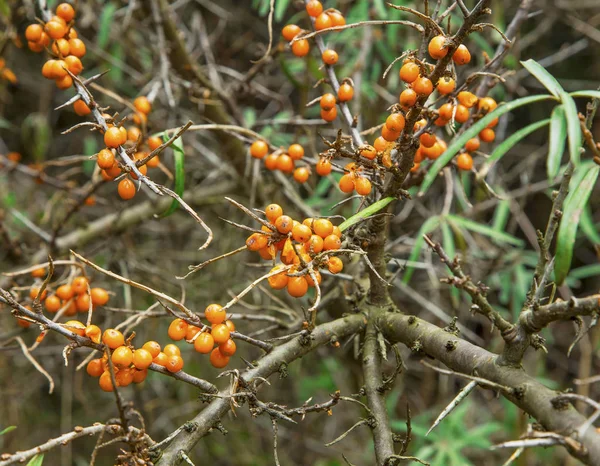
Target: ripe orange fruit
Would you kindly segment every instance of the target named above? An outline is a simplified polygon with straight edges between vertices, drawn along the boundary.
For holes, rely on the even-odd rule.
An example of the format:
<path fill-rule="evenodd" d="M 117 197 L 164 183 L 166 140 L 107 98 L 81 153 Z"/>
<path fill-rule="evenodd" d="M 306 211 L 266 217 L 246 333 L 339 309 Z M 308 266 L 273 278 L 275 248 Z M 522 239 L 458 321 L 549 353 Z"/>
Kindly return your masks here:
<path fill-rule="evenodd" d="M 59 298 L 55 295 L 51 295 L 46 298 L 44 304 L 48 312 L 55 313 L 61 308 L 61 302 Z"/>
<path fill-rule="evenodd" d="M 186 342 L 191 340 L 200 332 L 201 328 L 194 325 L 188 325 L 188 327 L 185 338 Z"/>
<path fill-rule="evenodd" d="M 310 170 L 306 167 L 300 167 L 296 169 L 295 170 L 293 176 L 296 182 L 301 183 L 305 183 L 308 179 L 310 175 Z"/>
<path fill-rule="evenodd" d="M 292 232 L 292 236 L 295 241 L 303 243 L 307 242 L 310 238 L 312 234 L 311 228 L 302 224 L 298 224 L 293 227 Z"/>
<path fill-rule="evenodd" d="M 404 129 L 405 123 L 405 116 L 401 113 L 393 113 L 386 118 L 385 126 L 388 130 L 393 132 L 400 133 Z"/>
<path fill-rule="evenodd" d="M 272 171 L 277 169 L 277 163 L 279 156 L 278 154 L 274 153 L 265 157 L 265 166 L 267 169 Z"/>
<path fill-rule="evenodd" d="M 184 361 L 180 355 L 171 355 L 167 357 L 167 358 L 165 366 L 169 372 L 174 373 L 178 372 L 183 369 L 184 365 Z"/>
<path fill-rule="evenodd" d="M 34 300 L 38 297 L 38 294 L 40 294 L 40 288 L 38 287 L 31 287 L 30 292 L 30 297 L 33 301 Z M 45 290 L 41 293 L 39 300 L 42 301 L 47 298 L 46 297 L 47 293 L 47 289 L 43 289 Z"/>
<path fill-rule="evenodd" d="M 473 165 L 473 160 L 470 154 L 466 152 L 463 152 L 457 156 L 456 162 L 459 169 L 467 171 L 472 169 Z"/>
<path fill-rule="evenodd" d="M 146 350 L 151 354 L 153 358 L 157 357 L 161 351 L 161 347 L 159 343 L 155 341 L 148 341 L 141 347 Z"/>
<path fill-rule="evenodd" d="M 164 347 L 163 351 L 167 356 L 174 355 L 181 355 L 181 352 L 179 347 L 174 344 L 168 344 Z"/>
<path fill-rule="evenodd" d="M 258 251 L 266 247 L 268 243 L 268 239 L 266 235 L 257 233 L 254 233 L 248 237 L 245 243 L 249 251 Z"/>
<path fill-rule="evenodd" d="M 445 47 L 446 39 L 443 35 L 439 35 L 432 38 L 428 45 L 428 52 L 432 58 L 438 60 L 446 56 L 448 52 L 447 48 Z"/>
<path fill-rule="evenodd" d="M 56 294 L 59 298 L 63 300 L 67 300 L 73 297 L 74 293 L 72 287 L 69 285 L 62 285 L 57 288 L 56 293 Z"/>
<path fill-rule="evenodd" d="M 415 105 L 417 99 L 417 95 L 415 91 L 411 89 L 405 89 L 400 95 L 399 100 L 400 104 L 404 107 L 411 107 Z"/>
<path fill-rule="evenodd" d="M 464 105 L 465 107 L 470 108 L 474 106 L 478 101 L 478 97 L 472 93 L 467 91 L 461 91 L 460 93 L 459 91 L 457 98 L 460 104 Z"/>
<path fill-rule="evenodd" d="M 211 304 L 206 307 L 205 312 L 205 317 L 211 324 L 215 325 L 220 324 L 224 322 L 226 318 L 226 311 L 221 305 L 217 304 Z"/>
<path fill-rule="evenodd" d="M 143 370 L 148 368 L 152 362 L 153 358 L 152 354 L 146 349 L 142 348 L 138 348 L 133 352 L 133 356 L 132 361 L 135 367 L 140 370 Z"/>
<path fill-rule="evenodd" d="M 304 244 L 304 249 L 308 252 L 310 252 L 316 254 L 322 251 L 323 249 L 323 240 L 320 236 L 316 235 L 312 235 L 308 242 Z"/>
<path fill-rule="evenodd" d="M 280 215 L 275 221 L 275 227 L 277 228 L 278 232 L 282 234 L 286 234 L 293 230 L 293 219 L 290 217 L 286 215 Z"/>
<path fill-rule="evenodd" d="M 87 365 L 86 370 L 89 375 L 93 377 L 100 377 L 104 371 L 102 360 L 98 358 L 99 359 L 94 359 L 90 361 Z"/>
<path fill-rule="evenodd" d="M 222 324 L 217 324 L 212 326 L 211 330 L 211 334 L 216 344 L 221 344 L 227 341 L 230 337 L 230 330 L 225 324 L 221 323 Z"/>
<path fill-rule="evenodd" d="M 348 83 L 345 83 L 341 84 L 337 94 L 338 96 L 338 100 L 341 102 L 346 102 L 352 100 L 354 94 L 354 90 L 352 86 Z"/>
<path fill-rule="evenodd" d="M 141 383 L 146 379 L 148 372 L 147 368 L 144 370 L 138 370 L 133 373 L 133 382 L 137 384 Z"/>
<path fill-rule="evenodd" d="M 343 269 L 343 262 L 337 257 L 330 257 L 328 260 L 327 265 L 328 269 L 331 273 L 336 274 L 342 271 Z"/>
<path fill-rule="evenodd" d="M 135 99 L 134 100 L 133 104 L 136 109 L 140 112 L 147 115 L 150 113 L 152 107 L 150 101 L 144 96 L 140 96 Z"/>
<path fill-rule="evenodd" d="M 73 105 L 73 108 L 76 114 L 80 116 L 84 116 L 90 114 L 91 110 L 84 101 L 80 99 L 81 100 L 77 100 Z"/>
<path fill-rule="evenodd" d="M 465 123 L 469 118 L 469 112 L 468 108 L 467 108 L 461 104 L 459 104 L 456 109 L 455 120 L 459 123 Z"/>
<path fill-rule="evenodd" d="M 307 55 L 308 54 L 310 50 L 310 46 L 308 40 L 304 39 L 300 39 L 292 44 L 291 49 L 292 47 L 292 52 L 295 56 L 299 57 L 303 57 Z"/>
<path fill-rule="evenodd" d="M 130 366 L 133 360 L 133 353 L 129 347 L 125 346 L 119 346 L 113 351 L 111 359 L 114 365 L 120 368 L 124 368 Z"/>
<path fill-rule="evenodd" d="M 100 328 L 98 326 L 91 324 L 93 325 L 88 325 L 84 330 L 84 335 L 92 340 L 93 342 L 98 343 L 100 342 L 101 336 L 102 333 Z"/>
<path fill-rule="evenodd" d="M 114 391 L 114 387 L 112 383 L 110 372 L 106 371 L 100 375 L 99 381 L 99 385 L 102 390 L 106 392 L 110 392 Z"/>
<path fill-rule="evenodd" d="M 437 140 L 436 136 L 435 135 L 431 133 L 425 132 L 420 135 L 419 140 L 421 145 L 425 147 L 429 148 L 433 146 Z"/>
<path fill-rule="evenodd" d="M 323 7 L 320 1 L 316 0 L 310 0 L 306 5 L 306 10 L 310 17 L 316 17 L 319 15 L 323 12 Z"/>
<path fill-rule="evenodd" d="M 287 288 L 288 294 L 293 297 L 301 297 L 305 295 L 308 290 L 308 283 L 303 275 L 298 277 L 289 277 Z"/>
<path fill-rule="evenodd" d="M 236 351 L 236 346 L 235 342 L 231 339 L 230 339 L 226 341 L 227 342 L 220 344 L 218 348 L 222 355 L 228 357 L 230 357 L 234 355 Z"/>
<path fill-rule="evenodd" d="M 479 133 L 479 139 L 482 141 L 487 143 L 492 142 L 495 140 L 495 131 L 489 128 L 486 128 Z"/>
<path fill-rule="evenodd" d="M 450 77 L 443 77 L 438 81 L 437 88 L 438 91 L 441 95 L 445 95 L 449 94 L 454 91 L 456 87 L 456 83 L 455 80 Z"/>
<path fill-rule="evenodd" d="M 287 154 L 283 154 L 278 156 L 277 161 L 276 168 L 281 171 L 285 173 L 290 173 L 293 171 L 294 167 L 294 163 L 293 159 Z"/>
<path fill-rule="evenodd" d="M 102 149 L 97 155 L 97 164 L 100 168 L 105 169 L 109 169 L 113 166 L 115 161 L 115 157 L 111 150 L 107 149 Z"/>
<path fill-rule="evenodd" d="M 71 87 L 73 83 L 73 79 L 68 75 L 64 76 L 55 80 L 55 83 L 58 89 L 64 90 L 69 88 Z"/>
<path fill-rule="evenodd" d="M 304 148 L 299 144 L 293 144 L 289 146 L 288 151 L 288 155 L 294 160 L 299 160 L 303 158 L 304 154 Z"/>
<path fill-rule="evenodd" d="M 433 87 L 432 83 L 428 78 L 424 77 L 418 77 L 413 84 L 413 90 L 419 95 L 426 96 L 430 95 L 433 91 Z"/>
<path fill-rule="evenodd" d="M 475 138 L 470 138 L 465 145 L 465 150 L 468 152 L 473 152 L 479 149 L 480 145 L 480 143 L 479 139 Z"/>
<path fill-rule="evenodd" d="M 64 21 L 68 22 L 72 20 L 75 16 L 75 11 L 73 7 L 69 4 L 67 3 L 60 3 L 56 8 L 56 15 L 63 19 Z"/>
<path fill-rule="evenodd" d="M 41 267 L 43 268 L 38 268 L 34 270 L 31 272 L 31 276 L 35 278 L 41 278 L 45 276 L 46 274 L 45 268 Z"/>
<path fill-rule="evenodd" d="M 400 137 L 400 132 L 391 131 L 386 125 L 384 125 L 381 130 L 381 134 L 384 139 L 389 142 L 393 142 Z"/>
<path fill-rule="evenodd" d="M 265 215 L 268 221 L 272 223 L 274 223 L 282 214 L 283 216 L 283 209 L 277 204 L 269 204 L 265 209 Z"/>
<path fill-rule="evenodd" d="M 124 138 L 119 128 L 112 126 L 114 127 L 109 127 L 106 131 L 104 135 L 104 142 L 107 147 L 112 148 L 116 148 L 120 145 L 126 142 L 126 133 Z"/>
<path fill-rule="evenodd" d="M 314 233 L 322 238 L 329 236 L 333 231 L 333 225 L 330 220 L 322 218 L 323 219 L 318 219 L 314 220 L 312 228 Z"/>
<path fill-rule="evenodd" d="M 179 341 L 185 338 L 187 332 L 188 326 L 187 322 L 181 319 L 175 318 L 171 323 L 168 329 L 168 337 L 175 341 Z"/>
<path fill-rule="evenodd" d="M 483 112 L 488 113 L 492 111 L 496 108 L 497 108 L 497 104 L 496 102 L 493 98 L 489 97 L 484 97 L 478 100 L 478 109 Z"/>
<path fill-rule="evenodd" d="M 315 167 L 315 171 L 321 176 L 325 176 L 330 174 L 332 170 L 332 166 L 330 161 L 324 158 L 320 158 Z"/>
<path fill-rule="evenodd" d="M 452 56 L 453 61 L 458 65 L 464 65 L 469 63 L 471 59 L 471 55 L 467 47 L 463 44 L 460 44 Z"/>
<path fill-rule="evenodd" d="M 438 109 L 439 117 L 443 119 L 444 120 L 450 120 L 452 117 L 454 108 L 452 104 L 450 103 L 445 103 Z"/>
<path fill-rule="evenodd" d="M 327 94 L 323 94 L 320 100 L 320 106 L 322 110 L 329 111 L 335 108 L 336 103 L 336 99 L 334 95 L 330 93 L 325 93 Z"/>
<path fill-rule="evenodd" d="M 346 21 L 343 15 L 336 10 L 333 11 L 329 9 L 328 14 L 332 22 L 332 27 L 338 26 L 342 26 L 346 24 Z"/>
<path fill-rule="evenodd" d="M 259 140 L 258 141 L 254 141 L 250 147 L 250 152 L 251 156 L 255 158 L 262 159 L 268 152 L 268 145 L 265 141 Z"/>
<path fill-rule="evenodd" d="M 120 197 L 124 200 L 129 200 L 134 197 L 136 193 L 135 186 L 133 182 L 126 177 L 119 182 L 118 187 L 118 193 Z"/>
<path fill-rule="evenodd" d="M 214 339 L 212 335 L 207 332 L 203 332 L 195 339 L 194 344 L 195 351 L 196 351 L 202 354 L 207 354 L 211 352 L 214 347 Z"/>
<path fill-rule="evenodd" d="M 286 287 L 289 280 L 289 278 L 284 271 L 275 275 L 268 277 L 268 282 L 271 288 L 278 290 L 282 289 Z M 280 269 L 282 267 L 275 267 L 270 271 L 273 272 Z"/>
<path fill-rule="evenodd" d="M 83 277 L 76 277 L 73 281 L 71 285 L 72 291 L 76 294 L 81 294 L 86 292 L 87 290 L 88 282 L 87 278 Z"/>
<path fill-rule="evenodd" d="M 47 22 L 45 26 L 45 31 L 49 37 L 56 40 L 64 37 L 67 31 L 66 25 L 60 23 L 59 21 L 52 20 Z"/>
<path fill-rule="evenodd" d="M 157 356 L 154 357 L 153 362 L 154 363 L 163 367 L 166 367 L 166 364 L 168 356 L 163 352 L 161 352 L 163 351 L 159 352 Z"/>
<path fill-rule="evenodd" d="M 33 42 L 38 42 L 42 37 L 43 29 L 41 25 L 37 24 L 31 24 L 26 28 L 25 32 L 25 36 L 28 41 Z"/>
<path fill-rule="evenodd" d="M 412 83 L 419 77 L 420 69 L 416 63 L 412 62 L 406 62 L 401 68 L 399 74 L 401 80 L 408 83 Z"/>
<path fill-rule="evenodd" d="M 226 319 L 225 324 L 228 328 L 231 331 L 229 332 L 233 332 L 235 331 L 235 327 L 234 323 L 231 320 L 227 320 Z"/>
<path fill-rule="evenodd" d="M 230 358 L 227 356 L 223 355 L 220 351 L 218 347 L 213 349 L 210 355 L 210 362 L 213 367 L 218 368 L 222 368 L 226 367 L 229 362 Z"/>
<path fill-rule="evenodd" d="M 355 187 L 357 194 L 364 196 L 370 194 L 372 187 L 371 183 L 367 178 L 363 177 L 358 177 L 355 182 Z"/>
<path fill-rule="evenodd" d="M 334 107 L 330 110 L 321 110 L 320 115 L 322 119 L 328 122 L 330 122 L 334 121 L 337 117 L 337 109 L 338 108 Z"/>
<path fill-rule="evenodd" d="M 322 54 L 322 61 L 327 65 L 335 65 L 338 61 L 339 57 L 337 52 L 336 51 L 331 49 L 326 49 Z"/>
<path fill-rule="evenodd" d="M 153 151 L 162 145 L 162 141 L 160 137 L 156 136 L 150 136 L 147 141 L 150 151 Z"/>
<path fill-rule="evenodd" d="M 285 26 L 282 30 L 282 36 L 283 36 L 285 40 L 290 41 L 294 39 L 301 31 L 300 27 L 294 24 L 290 24 Z"/>
<path fill-rule="evenodd" d="M 336 250 L 341 248 L 341 242 L 340 238 L 336 235 L 332 233 L 332 234 L 324 238 L 324 250 Z M 365 178 L 360 178 L 356 181 L 363 179 Z"/>
<path fill-rule="evenodd" d="M 110 328 L 105 330 L 102 336 L 102 342 L 107 345 L 111 349 L 115 349 L 125 344 L 124 336 L 121 332 L 115 329 Z"/>
<path fill-rule="evenodd" d="M 321 13 L 316 17 L 314 22 L 314 26 L 317 31 L 329 28 L 333 26 L 333 23 L 331 17 L 326 13 Z"/>
<path fill-rule="evenodd" d="M 355 185 L 354 177 L 350 174 L 346 174 L 341 177 L 338 185 L 341 191 L 345 193 L 350 193 L 354 191 Z"/>

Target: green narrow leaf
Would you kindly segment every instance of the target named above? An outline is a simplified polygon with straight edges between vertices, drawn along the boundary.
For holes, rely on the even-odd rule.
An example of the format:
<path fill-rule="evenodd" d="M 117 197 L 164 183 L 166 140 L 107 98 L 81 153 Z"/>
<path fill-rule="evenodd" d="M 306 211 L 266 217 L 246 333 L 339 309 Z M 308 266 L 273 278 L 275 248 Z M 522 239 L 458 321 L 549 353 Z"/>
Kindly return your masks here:
<path fill-rule="evenodd" d="M 586 90 L 582 91 L 578 91 L 568 94 L 572 97 L 587 97 L 591 98 L 600 99 L 600 91 L 596 90 Z"/>
<path fill-rule="evenodd" d="M 451 259 L 455 257 L 456 253 L 455 241 L 451 229 L 446 221 L 442 221 L 440 225 L 441 230 L 442 234 L 442 241 L 443 247 L 446 252 Z M 460 290 L 456 287 L 452 286 L 450 289 L 450 294 L 453 306 L 456 308 L 458 306 L 460 297 Z"/>
<path fill-rule="evenodd" d="M 600 167 L 595 165 L 588 169 L 589 165 L 585 165 L 580 168 L 585 174 L 579 184 L 574 177 L 571 181 L 572 189 L 565 200 L 562 216 L 558 232 L 557 238 L 555 262 L 555 277 L 557 285 L 561 285 L 565 279 L 570 268 L 575 240 L 580 218 L 593 189 L 599 173 Z"/>
<path fill-rule="evenodd" d="M 600 264 L 592 264 L 573 269 L 569 274 L 569 279 L 583 279 L 600 275 Z"/>
<path fill-rule="evenodd" d="M 423 235 L 430 233 L 438 227 L 440 223 L 440 219 L 437 215 L 426 220 L 422 225 L 417 234 L 414 245 L 408 260 L 409 262 L 413 262 L 417 260 L 419 256 L 424 243 Z M 408 266 L 404 274 L 403 279 L 403 283 L 408 283 L 414 271 L 414 267 Z"/>
<path fill-rule="evenodd" d="M 1 431 L 0 432 L 0 436 L 1 436 L 14 430 L 18 427 L 16 426 L 9 426 L 7 427 Z"/>
<path fill-rule="evenodd" d="M 579 164 L 580 156 L 579 150 L 582 142 L 582 135 L 578 113 L 576 105 L 572 97 L 564 91 L 561 95 L 561 99 L 564 107 L 567 124 L 568 145 L 569 149 L 570 159 L 576 167 Z"/>
<path fill-rule="evenodd" d="M 173 149 L 174 153 L 175 181 L 175 187 L 174 191 L 181 197 L 183 197 L 185 183 L 184 154 L 182 138 L 176 139 L 170 147 Z M 168 216 L 175 212 L 179 206 L 179 202 L 174 199 L 169 207 L 161 216 L 163 218 Z M 163 133 L 163 139 L 165 142 L 169 139 L 167 135 Z"/>
<path fill-rule="evenodd" d="M 505 230 L 508 219 L 510 215 L 510 200 L 503 200 L 498 203 L 496 210 L 495 208 L 494 217 L 492 223 L 492 229 L 496 231 L 502 232 Z"/>
<path fill-rule="evenodd" d="M 547 169 L 548 179 L 551 181 L 558 176 L 562 155 L 564 151 L 565 142 L 567 137 L 567 124 L 564 107 L 563 105 L 559 105 L 552 110 L 549 132 L 549 148 L 547 160 Z"/>
<path fill-rule="evenodd" d="M 520 141 L 527 136 L 538 129 L 546 125 L 550 122 L 550 119 L 546 119 L 531 124 L 517 131 L 497 146 L 491 155 L 486 161 L 486 165 L 490 166 L 501 158 Z"/>
<path fill-rule="evenodd" d="M 437 177 L 440 170 L 449 163 L 453 156 L 457 154 L 468 140 L 476 136 L 482 130 L 493 120 L 515 109 L 528 104 L 545 100 L 553 99 L 552 95 L 537 95 L 523 98 L 499 105 L 496 109 L 485 116 L 468 129 L 459 137 L 454 139 L 446 151 L 439 157 L 438 157 L 430 168 L 424 179 L 419 193 L 424 194 L 431 186 Z"/>
<path fill-rule="evenodd" d="M 343 231 L 362 220 L 363 219 L 372 215 L 383 209 L 385 207 L 397 198 L 393 197 L 387 197 L 376 202 L 349 218 L 339 225 L 340 230 Z"/>
<path fill-rule="evenodd" d="M 587 205 L 582 214 L 580 222 L 581 227 L 583 232 L 588 238 L 591 242 L 600 245 L 600 234 L 596 228 L 594 224 L 590 208 Z"/>
<path fill-rule="evenodd" d="M 541 65 L 536 61 L 532 59 L 529 59 L 525 61 L 521 61 L 521 64 L 547 89 L 552 93 L 555 97 L 560 98 L 564 90 L 555 78 Z"/>
<path fill-rule="evenodd" d="M 44 454 L 37 454 L 39 455 L 35 455 L 27 464 L 27 466 L 42 466 L 43 461 L 44 457 Z"/>
<path fill-rule="evenodd" d="M 501 231 L 497 231 L 488 226 L 456 215 L 448 214 L 447 219 L 468 230 L 485 235 L 497 241 L 507 243 L 516 246 L 523 246 L 524 242 L 520 239 Z"/>
<path fill-rule="evenodd" d="M 97 40 L 97 46 L 102 49 L 105 48 L 111 35 L 111 25 L 113 21 L 113 16 L 117 8 L 117 5 L 113 3 L 107 3 L 103 9 L 100 17 L 99 24 Z"/>

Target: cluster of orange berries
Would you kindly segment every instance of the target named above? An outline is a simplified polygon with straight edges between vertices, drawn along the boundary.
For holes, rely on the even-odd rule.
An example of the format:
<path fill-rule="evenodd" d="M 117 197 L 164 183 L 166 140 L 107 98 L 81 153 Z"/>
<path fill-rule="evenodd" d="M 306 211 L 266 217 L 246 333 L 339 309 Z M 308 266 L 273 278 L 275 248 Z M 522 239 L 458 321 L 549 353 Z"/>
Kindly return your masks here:
<path fill-rule="evenodd" d="M 116 126 L 109 124 L 104 136 L 104 142 L 107 147 L 99 152 L 96 159 L 97 164 L 101 170 L 102 178 L 107 181 L 111 181 L 123 173 L 115 155 L 118 147 L 128 142 L 132 143 L 137 150 L 133 155 L 133 161 L 142 160 L 148 156 L 150 152 L 143 150 L 146 146 L 151 152 L 163 143 L 158 136 L 151 136 L 143 143 L 142 131 L 139 126 L 142 121 L 146 121 L 151 109 L 151 104 L 145 96 L 139 96 L 134 101 L 134 105 L 139 114 L 134 115 L 134 121 L 136 125 L 126 129 L 122 126 Z M 136 193 L 135 185 L 129 177 L 125 177 L 118 184 L 117 190 L 120 197 L 125 200 L 132 199 Z M 148 168 L 156 168 L 160 162 L 159 157 L 155 156 L 145 164 L 137 168 L 145 176 Z M 130 173 L 130 178 L 137 179 L 137 175 Z M 110 115 L 104 115 L 105 118 L 110 119 Z"/>
<path fill-rule="evenodd" d="M 6 66 L 6 64 L 5 60 L 1 57 L 0 58 L 0 78 L 4 79 L 8 81 L 12 84 L 16 84 L 18 81 L 16 76 L 12 70 Z"/>
<path fill-rule="evenodd" d="M 341 241 L 342 233 L 339 227 L 333 225 L 330 220 L 322 218 L 318 219 L 308 218 L 301 223 L 288 216 L 283 214 L 283 209 L 277 204 L 270 204 L 265 210 L 265 214 L 270 226 L 263 225 L 261 229 L 264 233 L 254 233 L 247 238 L 246 245 L 249 250 L 258 252 L 263 259 L 275 261 L 279 252 L 282 264 L 293 266 L 287 269 L 282 265 L 277 265 L 271 271 L 284 270 L 268 278 L 269 285 L 274 289 L 279 290 L 285 288 L 292 297 L 303 297 L 307 292 L 309 287 L 316 286 L 309 270 L 306 265 L 313 262 L 313 272 L 319 285 L 322 279 L 317 267 L 327 267 L 330 272 L 335 274 L 341 272 L 343 268 L 343 262 L 337 257 L 332 255 L 318 256 L 320 252 L 337 250 L 341 248 Z M 315 263 L 312 259 L 320 259 Z"/>
<path fill-rule="evenodd" d="M 32 301 L 36 299 L 39 294 L 39 301 L 43 303 L 46 310 L 50 313 L 54 314 L 63 309 L 64 316 L 75 316 L 78 312 L 83 313 L 89 312 L 90 304 L 93 310 L 97 307 L 106 305 L 110 297 L 108 293 L 105 289 L 99 287 L 91 288 L 89 294 L 87 293 L 89 282 L 86 277 L 80 276 L 73 279 L 71 283 L 58 286 L 54 291 L 49 293 L 47 288 L 40 294 L 40 287 L 36 284 L 31 287 L 29 296 Z M 32 271 L 32 276 L 39 279 L 43 278 L 47 272 L 43 267 Z M 19 320 L 19 325 L 26 328 L 29 327 L 29 322 L 24 320 Z"/>
<path fill-rule="evenodd" d="M 210 363 L 217 368 L 224 368 L 229 363 L 230 357 L 234 355 L 236 351 L 236 344 L 231 338 L 231 332 L 235 332 L 235 327 L 232 321 L 226 318 L 226 310 L 218 304 L 211 304 L 205 308 L 205 317 L 211 325 L 211 328 L 204 329 L 194 325 L 189 324 L 182 319 L 177 318 L 171 322 L 168 331 L 168 335 L 172 340 L 177 341 L 185 340 L 187 342 L 194 345 L 195 351 L 202 354 L 206 354 L 210 353 Z"/>
<path fill-rule="evenodd" d="M 73 83 L 72 77 L 68 74 L 67 69 L 74 75 L 79 75 L 83 69 L 81 60 L 86 52 L 85 44 L 78 36 L 73 26 L 75 14 L 74 8 L 69 3 L 60 3 L 56 9 L 56 14 L 46 24 L 30 24 L 24 33 L 31 51 L 40 52 L 52 42 L 50 51 L 54 57 L 45 62 L 42 68 L 42 74 L 45 78 L 54 80 L 58 89 L 69 89 Z"/>
<path fill-rule="evenodd" d="M 370 180 L 366 177 L 361 175 L 363 168 L 352 161 L 343 168 L 349 172 L 345 174 L 340 178 L 339 185 L 340 190 L 345 193 L 350 193 L 356 190 L 357 194 L 364 196 L 370 194 L 372 187 Z M 369 157 L 375 152 L 374 148 L 368 148 L 360 153 L 364 156 L 365 152 L 369 152 Z"/>
<path fill-rule="evenodd" d="M 279 150 L 267 155 L 269 151 L 269 145 L 264 140 L 257 140 L 250 145 L 250 153 L 253 158 L 264 159 L 266 169 L 273 171 L 278 170 L 288 174 L 293 173 L 294 180 L 301 184 L 307 181 L 311 172 L 308 165 L 295 168 L 295 163 L 304 157 L 304 148 L 299 144 L 293 144 L 288 147 L 287 153 Z"/>
<path fill-rule="evenodd" d="M 337 9 L 329 9 L 324 11 L 323 6 L 319 0 L 313 0 L 307 3 L 306 8 L 308 15 L 314 19 L 314 27 L 317 31 L 337 26 L 342 26 L 347 23 L 344 17 Z M 310 52 L 310 45 L 307 39 L 301 39 L 294 42 L 291 47 L 293 54 L 298 57 L 304 57 Z M 297 35 L 303 32 L 301 28 L 294 24 L 288 24 L 283 28 L 282 33 L 283 38 L 288 41 L 292 41 Z M 322 59 L 325 64 L 332 65 L 338 62 L 338 54 L 332 50 L 328 50 L 323 53 Z"/>
<path fill-rule="evenodd" d="M 348 102 L 354 97 L 354 89 L 349 79 L 344 79 L 339 88 L 337 94 L 337 98 L 331 93 L 324 93 L 319 100 L 320 109 L 320 115 L 322 119 L 328 122 L 334 121 L 337 117 L 337 109 L 336 104 Z"/>
<path fill-rule="evenodd" d="M 106 329 L 103 333 L 99 327 L 92 325 L 86 327 L 81 324 L 77 326 L 72 325 L 70 329 L 81 336 L 87 336 L 97 343 L 101 340 L 111 351 L 110 356 L 114 369 L 117 387 L 124 387 L 134 383 L 141 383 L 146 379 L 149 367 L 153 362 L 158 363 L 158 361 L 171 372 L 178 372 L 183 366 L 183 361 L 178 347 L 174 345 L 167 345 L 161 352 L 161 347 L 156 341 L 147 341 L 141 348 L 135 349 L 130 340 L 126 341 L 122 333 L 115 329 Z M 99 386 L 103 391 L 112 392 L 114 388 L 109 368 L 108 355 L 104 354 L 102 358 L 92 359 L 85 369 L 90 376 L 99 378 Z"/>

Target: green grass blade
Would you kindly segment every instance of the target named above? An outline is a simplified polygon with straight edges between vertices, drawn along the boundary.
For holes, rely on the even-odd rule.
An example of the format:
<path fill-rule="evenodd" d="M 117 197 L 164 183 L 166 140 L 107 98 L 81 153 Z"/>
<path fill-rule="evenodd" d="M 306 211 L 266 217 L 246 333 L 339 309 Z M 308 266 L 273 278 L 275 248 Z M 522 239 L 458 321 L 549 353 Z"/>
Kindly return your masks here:
<path fill-rule="evenodd" d="M 562 93 L 564 93 L 564 89 L 562 87 L 554 77 L 541 65 L 533 59 L 529 59 L 525 61 L 521 61 L 521 63 L 542 85 L 556 97 L 560 98 Z"/>
<path fill-rule="evenodd" d="M 586 90 L 582 91 L 579 91 L 573 92 L 569 94 L 570 96 L 575 98 L 580 97 L 586 97 L 591 98 L 600 99 L 600 91 L 596 90 Z"/>
<path fill-rule="evenodd" d="M 416 238 L 415 243 L 412 250 L 408 260 L 410 262 L 414 262 L 418 259 L 419 255 L 424 243 L 423 235 L 430 233 L 438 227 L 440 223 L 440 219 L 437 215 L 433 217 L 431 217 L 424 222 L 418 232 Z M 414 267 L 408 266 L 405 271 L 403 277 L 403 282 L 408 283 L 414 271 Z"/>
<path fill-rule="evenodd" d="M 478 121 L 450 144 L 448 148 L 433 164 L 430 168 L 423 181 L 419 194 L 424 194 L 431 186 L 437 177 L 440 170 L 449 163 L 452 158 L 459 152 L 467 141 L 472 138 L 477 136 L 479 132 L 485 128 L 491 121 L 519 107 L 544 100 L 554 99 L 552 95 L 536 95 L 515 100 L 511 102 L 499 105 L 496 109 Z"/>
<path fill-rule="evenodd" d="M 588 238 L 591 242 L 595 244 L 600 245 L 600 234 L 594 224 L 591 211 L 588 205 L 583 211 L 580 222 L 580 224 L 582 231 Z"/>
<path fill-rule="evenodd" d="M 177 138 L 171 146 L 174 152 L 175 182 L 175 187 L 174 191 L 181 197 L 183 197 L 185 182 L 185 173 L 184 162 L 185 154 L 184 154 L 182 138 Z M 159 216 L 166 217 L 176 211 L 179 206 L 179 202 L 174 199 L 167 210 Z M 163 140 L 167 141 L 169 138 L 163 133 Z"/>
<path fill-rule="evenodd" d="M 567 136 L 567 123 L 565 113 L 564 105 L 560 105 L 555 107 L 551 115 L 549 134 L 549 148 L 547 160 L 547 169 L 548 179 L 552 180 L 557 177 L 559 173 L 561 160 Z"/>
<path fill-rule="evenodd" d="M 380 211 L 390 203 L 397 199 L 394 197 L 387 197 L 376 202 L 349 218 L 339 225 L 340 230 L 343 231 L 367 217 L 368 217 Z"/>
<path fill-rule="evenodd" d="M 466 229 L 489 237 L 499 242 L 507 243 L 519 247 L 524 245 L 524 241 L 502 231 L 498 231 L 491 227 L 456 215 L 448 214 L 447 218 L 461 227 Z"/>
<path fill-rule="evenodd" d="M 42 466 L 44 458 L 44 454 L 36 454 L 27 464 L 27 466 Z"/>
<path fill-rule="evenodd" d="M 557 238 L 555 262 L 555 277 L 558 285 L 562 284 L 569 272 L 576 235 L 581 215 L 587 203 L 596 182 L 600 168 L 599 166 L 594 165 L 590 167 L 587 164 L 580 167 L 580 171 L 585 174 L 579 183 L 574 177 L 571 181 L 572 191 L 568 194 L 564 204 L 563 213 L 558 232 Z"/>

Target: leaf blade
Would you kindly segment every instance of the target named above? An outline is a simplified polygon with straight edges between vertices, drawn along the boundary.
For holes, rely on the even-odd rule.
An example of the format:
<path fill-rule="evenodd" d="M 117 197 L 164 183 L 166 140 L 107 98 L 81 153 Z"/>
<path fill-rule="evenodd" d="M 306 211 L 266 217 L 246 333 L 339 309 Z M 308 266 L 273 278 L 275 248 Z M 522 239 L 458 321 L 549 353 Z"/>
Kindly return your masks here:
<path fill-rule="evenodd" d="M 183 196 L 185 185 L 185 173 L 184 160 L 185 154 L 183 148 L 183 143 L 181 138 L 179 138 L 174 141 L 172 145 L 174 156 L 175 180 L 175 187 L 174 191 L 181 197 Z M 177 210 L 179 206 L 179 202 L 174 198 L 168 209 L 159 217 L 163 218 L 169 216 Z M 163 132 L 163 140 L 168 141 L 168 136 Z"/>
<path fill-rule="evenodd" d="M 550 120 L 549 137 L 549 147 L 547 159 L 547 171 L 549 182 L 558 176 L 560 168 L 560 164 L 567 136 L 567 122 L 563 105 L 559 105 L 553 109 Z"/>
<path fill-rule="evenodd" d="M 440 219 L 437 215 L 426 220 L 421 226 L 417 234 L 416 240 L 408 260 L 410 262 L 415 262 L 419 255 L 422 248 L 424 244 L 424 240 L 423 235 L 430 233 L 440 224 Z M 403 276 L 403 281 L 406 285 L 410 280 L 414 271 L 414 267 L 408 266 Z"/>
<path fill-rule="evenodd" d="M 487 236 L 495 240 L 513 245 L 519 247 L 524 245 L 524 241 L 502 231 L 498 231 L 491 227 L 466 218 L 451 214 L 447 214 L 447 218 L 465 229 Z"/>
<path fill-rule="evenodd" d="M 339 225 L 340 230 L 343 231 L 367 217 L 372 215 L 383 209 L 385 207 L 390 203 L 397 199 L 394 197 L 387 197 L 376 202 L 349 218 Z"/>

